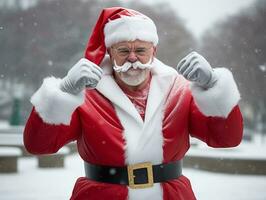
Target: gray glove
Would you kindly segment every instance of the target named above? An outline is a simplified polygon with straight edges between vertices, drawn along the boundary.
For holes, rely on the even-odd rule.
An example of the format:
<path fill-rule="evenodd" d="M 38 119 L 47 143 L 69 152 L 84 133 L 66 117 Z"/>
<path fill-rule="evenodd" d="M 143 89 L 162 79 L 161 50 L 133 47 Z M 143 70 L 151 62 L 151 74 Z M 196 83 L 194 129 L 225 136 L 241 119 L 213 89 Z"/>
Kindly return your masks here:
<path fill-rule="evenodd" d="M 60 85 L 60 89 L 65 92 L 73 94 L 77 94 L 81 92 L 85 87 L 90 88 L 92 89 L 96 87 L 96 86 L 100 80 L 103 72 L 101 68 L 92 62 L 84 58 L 81 58 L 68 72 L 68 73 L 62 80 Z"/>
<path fill-rule="evenodd" d="M 182 75 L 188 80 L 194 82 L 205 89 L 211 88 L 215 83 L 217 80 L 217 78 L 212 68 L 208 62 L 204 57 L 200 55 L 196 52 L 192 52 L 189 54 L 180 61 L 177 66 L 177 71 Z"/>

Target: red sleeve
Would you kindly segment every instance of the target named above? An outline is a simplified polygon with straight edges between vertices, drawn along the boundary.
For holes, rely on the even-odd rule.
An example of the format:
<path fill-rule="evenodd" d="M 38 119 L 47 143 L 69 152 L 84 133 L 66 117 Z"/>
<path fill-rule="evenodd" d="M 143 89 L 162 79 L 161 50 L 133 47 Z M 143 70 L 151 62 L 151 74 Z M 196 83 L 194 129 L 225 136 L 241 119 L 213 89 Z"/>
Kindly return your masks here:
<path fill-rule="evenodd" d="M 189 123 L 189 132 L 192 136 L 197 138 L 207 143 L 208 146 L 215 147 L 233 147 L 239 145 L 242 139 L 243 129 L 243 121 L 239 106 L 235 106 L 227 117 L 228 118 L 216 117 L 207 117 L 202 114 L 196 106 L 194 101 L 192 99 L 190 109 L 191 109 Z"/>
<path fill-rule="evenodd" d="M 62 125 L 64 124 L 56 125 L 50 124 L 43 122 L 43 121 L 35 110 L 34 107 L 31 113 L 26 124 L 24 131 L 24 143 L 25 147 L 30 153 L 35 154 L 48 154 L 57 152 L 60 148 L 71 141 L 76 140 L 78 135 L 80 132 L 80 123 L 78 115 L 77 110 L 73 113 L 70 125 Z"/>

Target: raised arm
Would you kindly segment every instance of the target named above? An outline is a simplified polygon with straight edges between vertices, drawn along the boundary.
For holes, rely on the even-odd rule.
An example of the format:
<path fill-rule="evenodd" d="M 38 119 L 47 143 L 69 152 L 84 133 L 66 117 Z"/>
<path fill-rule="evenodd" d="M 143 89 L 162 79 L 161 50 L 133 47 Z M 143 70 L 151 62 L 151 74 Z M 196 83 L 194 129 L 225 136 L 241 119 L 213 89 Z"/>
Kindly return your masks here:
<path fill-rule="evenodd" d="M 189 133 L 193 136 L 198 138 L 205 142 L 210 146 L 215 147 L 231 147 L 236 146 L 242 141 L 243 127 L 243 122 L 241 113 L 238 104 L 240 99 L 240 95 L 231 72 L 225 68 L 220 68 L 212 69 L 209 63 L 200 55 L 195 52 L 193 52 L 179 62 L 177 69 L 185 78 L 191 81 L 191 91 L 193 97 L 190 104 L 189 129 Z"/>
<path fill-rule="evenodd" d="M 84 102 L 84 91 L 85 87 L 94 88 L 97 84 L 101 77 L 102 72 L 100 68 L 86 59 L 82 59 L 74 65 L 69 71 L 67 75 L 62 79 L 51 77 L 44 79 L 42 86 L 34 94 L 30 100 L 34 107 L 26 124 L 24 132 L 24 143 L 27 150 L 32 153 L 37 154 L 55 153 L 65 144 L 76 139 L 81 132 L 81 128 L 78 111 L 78 107 Z"/>

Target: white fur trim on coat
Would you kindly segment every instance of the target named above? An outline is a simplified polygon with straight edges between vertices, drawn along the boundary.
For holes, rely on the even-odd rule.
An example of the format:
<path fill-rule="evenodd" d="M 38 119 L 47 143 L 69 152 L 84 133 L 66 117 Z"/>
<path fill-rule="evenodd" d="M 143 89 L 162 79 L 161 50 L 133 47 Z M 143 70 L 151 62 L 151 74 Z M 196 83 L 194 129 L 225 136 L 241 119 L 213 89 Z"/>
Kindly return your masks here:
<path fill-rule="evenodd" d="M 196 104 L 201 112 L 206 116 L 227 117 L 232 110 L 238 103 L 240 99 L 240 94 L 237 87 L 232 74 L 228 69 L 224 68 L 217 68 L 213 70 L 218 79 L 213 87 L 206 90 L 194 83 L 191 84 L 191 90 Z"/>
<path fill-rule="evenodd" d="M 162 131 L 165 105 L 165 100 L 174 82 L 177 73 L 174 69 L 167 66 L 155 58 L 151 69 L 152 77 L 146 109 L 145 120 L 143 121 L 135 107 L 129 99 L 123 92 L 117 84 L 111 74 L 111 64 L 107 56 L 102 63 L 104 74 L 96 88 L 100 92 L 113 103 L 117 115 L 124 129 L 123 136 L 126 144 L 125 147 L 125 164 L 133 164 L 145 162 L 152 162 L 152 164 L 159 164 L 163 162 L 163 144 L 164 140 Z M 128 200 L 145 200 L 149 199 L 156 200 L 163 200 L 163 190 L 160 183 L 155 183 L 153 187 L 142 189 L 134 189 L 128 188 Z"/>
<path fill-rule="evenodd" d="M 53 77 L 48 77 L 44 79 L 43 83 L 39 89 L 35 92 L 31 98 L 31 103 L 34 105 L 35 109 L 44 122 L 51 124 L 62 124 L 69 125 L 70 123 L 72 114 L 76 108 L 84 102 L 84 92 L 82 92 L 78 95 L 74 95 L 64 92 L 60 90 L 59 86 L 61 79 Z"/>
<path fill-rule="evenodd" d="M 121 16 L 123 17 L 108 22 L 105 26 L 104 29 L 105 39 L 105 43 L 106 47 L 110 47 L 113 44 L 124 41 L 133 41 L 137 39 L 145 41 L 152 42 L 155 47 L 158 43 L 158 38 L 157 31 L 156 27 L 154 23 L 150 18 L 141 16 L 136 16 L 132 17 L 126 16 Z"/>

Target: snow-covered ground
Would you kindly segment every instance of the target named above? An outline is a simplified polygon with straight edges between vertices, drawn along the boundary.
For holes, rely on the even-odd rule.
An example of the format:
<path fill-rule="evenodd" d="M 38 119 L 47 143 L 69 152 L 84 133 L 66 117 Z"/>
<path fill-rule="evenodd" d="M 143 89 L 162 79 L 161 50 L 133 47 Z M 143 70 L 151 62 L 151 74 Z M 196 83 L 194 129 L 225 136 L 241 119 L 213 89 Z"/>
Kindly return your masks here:
<path fill-rule="evenodd" d="M 23 158 L 19 160 L 19 173 L 15 174 L 0 174 L 0 200 L 64 200 L 69 199 L 74 184 L 77 177 L 83 176 L 83 163 L 77 154 L 67 156 L 65 169 L 39 169 L 37 166 L 37 160 L 34 158 Z M 212 173 L 204 171 L 189 169 L 184 169 L 183 171 L 186 176 L 190 178 L 193 188 L 198 200 L 266 200 L 266 176 L 238 175 L 233 175 L 217 173 Z"/>
<path fill-rule="evenodd" d="M 6 120 L 0 120 L 0 129 L 5 129 L 10 128 L 9 122 Z"/>
<path fill-rule="evenodd" d="M 198 140 L 194 143 L 198 145 L 195 147 L 191 147 L 186 155 L 198 156 L 203 157 L 211 157 L 216 158 L 214 157 L 223 158 L 239 159 L 256 160 L 265 160 L 266 162 L 266 144 L 265 142 L 262 144 L 258 137 L 260 137 L 261 136 L 256 136 L 252 142 L 248 142 L 244 141 L 236 148 L 213 148 L 209 147 L 204 143 Z"/>

